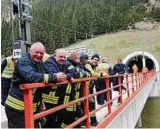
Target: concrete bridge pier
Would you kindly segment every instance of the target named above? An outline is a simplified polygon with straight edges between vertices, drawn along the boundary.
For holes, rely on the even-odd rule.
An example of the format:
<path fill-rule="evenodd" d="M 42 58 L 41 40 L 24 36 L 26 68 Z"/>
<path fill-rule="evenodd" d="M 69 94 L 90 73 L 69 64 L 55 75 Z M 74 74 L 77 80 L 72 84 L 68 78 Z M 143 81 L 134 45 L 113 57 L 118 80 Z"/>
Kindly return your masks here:
<path fill-rule="evenodd" d="M 142 121 L 141 114 L 139 118 L 140 119 L 138 119 L 136 127 L 139 128 L 143 127 L 142 126 Z"/>

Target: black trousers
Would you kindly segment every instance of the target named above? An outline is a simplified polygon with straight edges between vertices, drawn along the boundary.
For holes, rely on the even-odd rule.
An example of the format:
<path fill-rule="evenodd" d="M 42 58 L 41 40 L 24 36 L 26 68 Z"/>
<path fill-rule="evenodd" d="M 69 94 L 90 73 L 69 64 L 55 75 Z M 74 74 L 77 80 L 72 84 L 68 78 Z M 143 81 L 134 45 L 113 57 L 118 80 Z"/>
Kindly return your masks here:
<path fill-rule="evenodd" d="M 46 122 L 44 126 L 42 127 L 45 128 L 60 128 L 62 122 L 63 121 L 58 118 L 58 117 L 61 113 L 63 111 L 57 111 L 57 112 L 50 114 L 46 116 L 45 115 L 46 121 Z M 46 108 L 48 109 L 53 108 L 59 105 L 56 105 L 45 103 Z"/>
<path fill-rule="evenodd" d="M 56 112 L 48 115 L 44 118 L 46 118 L 46 122 L 44 126 L 42 127 L 45 128 L 66 128 L 64 127 L 74 122 L 77 115 L 77 112 L 75 111 L 67 111 L 66 109 L 62 109 L 62 110 Z M 45 103 L 46 108 L 48 109 L 53 108 L 57 106 L 59 105 L 57 105 L 49 104 Z"/>
<path fill-rule="evenodd" d="M 16 111 L 11 109 L 7 107 L 5 107 L 5 110 L 8 121 L 8 128 L 25 128 L 24 111 L 23 113 L 21 112 Z M 39 120 L 37 120 L 34 122 L 35 128 L 39 128 L 41 125 L 39 124 L 41 124 Z"/>
<path fill-rule="evenodd" d="M 93 96 L 94 97 L 89 98 L 89 110 L 90 112 L 94 110 L 95 110 L 96 106 L 95 101 L 95 97 Z M 90 83 L 89 93 L 92 94 L 93 94 L 93 89 L 97 82 L 93 80 L 91 80 Z M 97 122 L 96 115 L 92 115 L 90 119 L 91 121 L 91 123 L 96 123 Z"/>
<path fill-rule="evenodd" d="M 11 86 L 11 79 L 1 78 L 1 104 L 4 106 L 6 100 Z"/>
<path fill-rule="evenodd" d="M 96 89 L 98 93 L 100 91 L 106 89 L 106 87 L 105 78 L 99 78 L 97 81 L 97 88 Z M 107 98 L 106 92 L 103 93 L 98 95 L 97 96 L 97 102 L 99 105 L 103 105 L 105 101 L 107 102 L 108 101 Z M 112 99 L 112 92 L 110 89 L 109 93 L 110 91 L 110 99 Z M 111 88 L 111 78 L 109 81 L 109 88 Z"/>

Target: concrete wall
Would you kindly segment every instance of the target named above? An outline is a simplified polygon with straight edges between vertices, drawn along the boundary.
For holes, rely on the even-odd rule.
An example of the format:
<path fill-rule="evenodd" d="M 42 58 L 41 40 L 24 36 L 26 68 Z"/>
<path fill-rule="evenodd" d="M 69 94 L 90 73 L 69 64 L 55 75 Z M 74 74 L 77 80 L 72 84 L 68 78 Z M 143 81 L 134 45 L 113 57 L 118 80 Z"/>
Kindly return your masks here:
<path fill-rule="evenodd" d="M 160 97 L 160 71 L 156 79 L 155 80 L 154 84 L 149 97 Z"/>
<path fill-rule="evenodd" d="M 123 112 L 120 112 L 106 128 L 135 128 L 135 127 L 140 116 L 146 102 L 148 98 L 153 86 L 155 83 L 156 77 L 148 83 L 134 98 L 122 111 Z"/>

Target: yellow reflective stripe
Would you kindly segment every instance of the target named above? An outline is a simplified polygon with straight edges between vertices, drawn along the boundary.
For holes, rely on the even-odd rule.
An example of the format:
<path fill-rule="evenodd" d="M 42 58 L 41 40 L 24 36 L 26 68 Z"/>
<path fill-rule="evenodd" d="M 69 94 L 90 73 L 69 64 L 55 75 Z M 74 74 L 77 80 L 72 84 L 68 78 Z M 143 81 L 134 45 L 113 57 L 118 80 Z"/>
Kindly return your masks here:
<path fill-rule="evenodd" d="M 42 96 L 43 98 L 47 98 L 51 100 L 58 100 L 59 97 L 54 97 L 56 96 L 51 97 L 47 95 L 43 94 Z"/>
<path fill-rule="evenodd" d="M 76 83 L 77 90 L 78 89 L 80 89 L 81 83 L 82 82 L 80 82 Z"/>
<path fill-rule="evenodd" d="M 69 106 L 65 109 L 68 111 L 76 111 L 76 104 L 74 104 Z"/>
<path fill-rule="evenodd" d="M 37 103 L 33 103 L 33 107 L 37 107 Z"/>
<path fill-rule="evenodd" d="M 44 83 L 48 83 L 49 79 L 49 75 L 48 74 L 44 74 Z"/>
<path fill-rule="evenodd" d="M 70 83 L 69 82 L 67 86 L 66 93 L 70 94 L 69 93 L 71 92 L 71 88 L 72 88 Z"/>
<path fill-rule="evenodd" d="M 33 112 L 36 112 L 37 108 L 37 103 L 33 103 Z"/>
<path fill-rule="evenodd" d="M 65 96 L 64 100 L 64 104 L 68 103 L 69 101 L 69 96 Z"/>
<path fill-rule="evenodd" d="M 41 96 L 46 98 L 58 100 L 59 97 L 54 96 L 50 96 L 46 94 L 41 94 L 43 95 Z"/>
<path fill-rule="evenodd" d="M 14 63 L 11 58 L 12 57 L 7 57 L 6 60 L 7 60 L 7 64 L 4 70 L 3 71 L 2 75 L 1 76 L 5 78 L 11 78 L 13 75 L 14 67 Z"/>
<path fill-rule="evenodd" d="M 97 115 L 93 114 L 92 113 L 91 117 L 95 117 Z"/>
<path fill-rule="evenodd" d="M 76 92 L 75 98 L 78 99 L 79 97 L 79 92 Z"/>
<path fill-rule="evenodd" d="M 14 70 L 14 68 L 15 64 L 12 59 L 12 57 L 10 57 L 8 59 L 10 68 L 11 68 L 13 72 Z"/>
<path fill-rule="evenodd" d="M 65 128 L 67 125 L 68 124 L 62 123 L 61 126 L 61 128 Z"/>
<path fill-rule="evenodd" d="M 53 85 L 51 88 L 51 89 L 55 89 L 56 91 L 57 87 L 58 86 Z"/>
<path fill-rule="evenodd" d="M 58 102 L 59 97 L 52 96 L 54 97 L 49 97 L 49 95 L 43 94 L 42 97 L 43 101 L 47 103 L 55 104 L 59 103 Z"/>
<path fill-rule="evenodd" d="M 19 105 L 24 107 L 24 102 L 17 99 L 9 95 L 7 99 Z"/>
<path fill-rule="evenodd" d="M 80 78 L 84 77 L 83 76 L 83 75 L 80 71 Z"/>
<path fill-rule="evenodd" d="M 24 109 L 24 107 L 22 106 L 20 106 L 7 99 L 5 103 L 9 106 L 15 109 L 23 111 Z"/>
<path fill-rule="evenodd" d="M 6 66 L 2 74 L 2 77 L 7 78 L 11 78 L 13 75 L 13 70 L 10 68 L 9 67 L 8 65 L 7 68 Z"/>
<path fill-rule="evenodd" d="M 43 98 L 43 100 L 45 103 L 56 104 L 58 103 L 58 101 L 50 100 L 46 98 Z"/>
<path fill-rule="evenodd" d="M 81 102 L 78 102 L 78 105 L 81 105 Z"/>
<path fill-rule="evenodd" d="M 17 99 L 12 97 L 13 96 L 8 96 L 7 101 L 6 99 L 6 104 L 14 108 L 15 109 L 20 110 L 24 110 L 24 102 L 21 101 Z M 33 103 L 33 111 L 35 112 L 37 108 L 37 103 Z"/>
<path fill-rule="evenodd" d="M 74 107 L 75 106 L 71 105 L 66 108 L 68 111 L 73 111 Z"/>
<path fill-rule="evenodd" d="M 32 95 L 33 94 L 36 92 L 36 88 L 35 87 L 32 91 Z"/>

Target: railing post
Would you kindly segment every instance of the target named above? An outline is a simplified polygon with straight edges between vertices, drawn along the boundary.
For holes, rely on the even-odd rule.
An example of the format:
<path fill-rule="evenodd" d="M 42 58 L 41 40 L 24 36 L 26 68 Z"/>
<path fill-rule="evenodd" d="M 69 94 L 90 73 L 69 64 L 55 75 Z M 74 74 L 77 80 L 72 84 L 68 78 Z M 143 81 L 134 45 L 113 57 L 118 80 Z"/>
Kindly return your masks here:
<path fill-rule="evenodd" d="M 87 117 L 88 116 L 86 120 L 86 128 L 90 128 L 89 115 L 89 98 L 87 97 L 88 98 L 84 100 L 84 106 L 83 104 L 84 108 L 84 113 Z M 81 84 L 83 84 L 83 95 L 84 97 L 88 96 L 88 88 L 87 81 L 85 81 Z"/>
<path fill-rule="evenodd" d="M 134 93 L 134 83 L 133 78 L 134 74 L 131 74 L 131 77 L 132 81 L 131 79 L 132 85 L 132 93 Z"/>
<path fill-rule="evenodd" d="M 144 71 L 143 73 L 144 85 L 146 82 L 146 73 Z"/>
<path fill-rule="evenodd" d="M 139 89 L 141 86 L 141 80 L 140 73 L 138 73 L 138 77 L 139 83 Z"/>
<path fill-rule="evenodd" d="M 144 76 L 142 72 L 141 71 L 142 83 L 142 87 L 144 83 Z"/>
<path fill-rule="evenodd" d="M 111 89 L 107 91 L 106 94 L 107 101 L 109 102 L 108 105 L 108 114 L 112 113 L 111 112 L 111 103 L 108 101 L 111 101 L 110 94 L 111 94 L 110 90 L 111 92 Z M 110 84 L 109 79 L 109 77 L 106 77 L 105 79 L 106 89 L 109 89 L 110 88 L 109 84 L 110 86 L 109 82 Z"/>
<path fill-rule="evenodd" d="M 120 97 L 119 95 L 120 103 L 122 103 L 122 87 L 123 83 L 121 81 L 121 77 L 123 76 L 118 76 L 118 81 L 119 89 L 119 93 Z"/>
<path fill-rule="evenodd" d="M 25 121 L 25 128 L 34 128 L 34 124 L 33 111 L 33 107 L 32 98 L 33 100 L 32 95 L 32 89 L 26 89 L 28 90 L 24 90 L 24 107 Z"/>
<path fill-rule="evenodd" d="M 126 73 L 126 81 L 127 93 L 128 97 L 130 97 L 130 92 L 129 88 L 128 75 Z"/>
<path fill-rule="evenodd" d="M 140 77 L 140 88 L 142 85 L 142 75 L 143 74 L 139 73 Z"/>
<path fill-rule="evenodd" d="M 136 87 L 136 91 L 138 88 L 138 74 L 136 72 L 135 77 Z"/>

